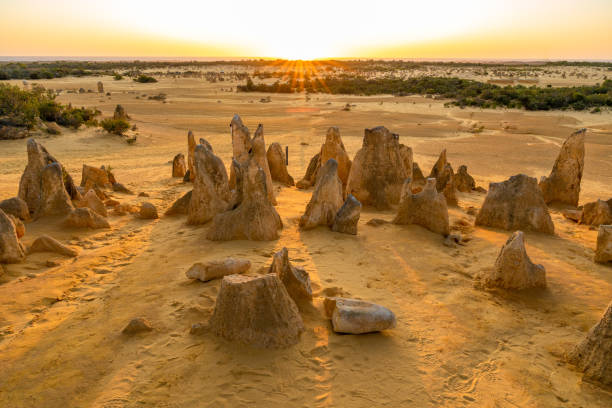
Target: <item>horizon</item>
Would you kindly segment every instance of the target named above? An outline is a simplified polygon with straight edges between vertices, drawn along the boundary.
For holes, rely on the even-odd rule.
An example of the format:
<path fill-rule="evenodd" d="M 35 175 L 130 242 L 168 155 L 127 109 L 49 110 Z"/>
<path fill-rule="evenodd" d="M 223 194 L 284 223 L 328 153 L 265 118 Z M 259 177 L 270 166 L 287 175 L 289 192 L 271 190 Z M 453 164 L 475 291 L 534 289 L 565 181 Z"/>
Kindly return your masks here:
<path fill-rule="evenodd" d="M 267 0 L 254 4 L 239 0 L 231 0 L 222 4 L 202 4 L 196 1 L 176 0 L 173 7 L 141 1 L 124 2 L 109 0 L 103 4 L 84 3 L 73 0 L 49 2 L 37 0 L 6 0 L 0 20 L 0 36 L 13 39 L 0 46 L 1 58 L 42 58 L 46 56 L 62 58 L 156 59 L 211 58 L 218 60 L 237 58 L 308 60 L 347 59 L 498 60 L 526 61 L 541 60 L 612 61 L 612 30 L 608 27 L 612 17 L 612 2 L 604 0 L 587 0 L 579 4 L 570 0 L 532 2 L 528 0 L 518 0 L 514 2 L 474 0 L 464 2 L 442 1 L 423 3 L 380 0 L 375 8 L 353 3 L 312 0 L 296 13 L 288 11 L 284 2 Z"/>

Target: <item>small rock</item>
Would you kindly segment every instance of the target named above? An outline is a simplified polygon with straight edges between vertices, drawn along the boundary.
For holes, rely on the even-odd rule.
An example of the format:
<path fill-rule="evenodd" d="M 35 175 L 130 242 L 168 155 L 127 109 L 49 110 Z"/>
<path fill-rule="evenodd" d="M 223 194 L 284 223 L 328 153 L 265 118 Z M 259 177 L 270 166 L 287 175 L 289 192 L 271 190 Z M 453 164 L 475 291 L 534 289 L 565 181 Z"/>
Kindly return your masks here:
<path fill-rule="evenodd" d="M 192 195 L 192 191 L 189 191 L 173 203 L 171 207 L 163 214 L 167 216 L 172 215 L 180 215 L 178 214 L 186 215 L 188 212 L 189 206 L 191 199 Z"/>
<path fill-rule="evenodd" d="M 445 239 L 443 243 L 446 246 L 451 248 L 455 248 L 457 244 L 461 245 L 465 245 L 462 243 L 462 239 L 460 234 L 449 234 Z"/>
<path fill-rule="evenodd" d="M 29 220 L 30 216 L 28 207 L 25 201 L 18 197 L 13 197 L 0 202 L 0 207 L 7 215 L 11 215 L 25 221 Z"/>
<path fill-rule="evenodd" d="M 140 318 L 135 318 L 131 320 L 128 324 L 122 331 L 123 334 L 128 335 L 132 335 L 152 331 L 153 329 L 149 322 L 146 319 L 138 317 Z"/>
<path fill-rule="evenodd" d="M 595 255 L 595 262 L 602 263 L 606 263 L 612 261 L 612 225 L 600 225 L 597 239 L 597 243 Z"/>
<path fill-rule="evenodd" d="M 367 224 L 366 225 L 377 227 L 385 224 L 389 224 L 390 222 L 386 220 L 377 218 L 374 218 L 365 223 Z"/>
<path fill-rule="evenodd" d="M 53 252 L 62 255 L 70 257 L 75 257 L 79 254 L 77 251 L 61 243 L 55 239 L 47 235 L 42 235 L 34 241 L 28 250 L 28 254 L 38 252 Z"/>
<path fill-rule="evenodd" d="M 396 325 L 396 318 L 393 312 L 387 308 L 370 302 L 353 299 L 334 297 L 324 299 L 324 305 L 327 317 L 331 319 L 333 330 L 340 333 L 359 334 L 375 332 L 394 328 Z"/>
<path fill-rule="evenodd" d="M 205 333 L 207 331 L 208 327 L 205 323 L 196 323 L 191 326 L 190 330 L 190 334 L 193 335 L 201 335 Z"/>
<path fill-rule="evenodd" d="M 148 202 L 145 202 L 141 204 L 139 214 L 140 218 L 145 219 L 155 219 L 159 218 L 156 207 L 152 204 Z"/>
<path fill-rule="evenodd" d="M 144 192 L 140 192 L 138 195 L 138 197 L 147 197 L 147 198 L 151 196 L 149 194 Z"/>
<path fill-rule="evenodd" d="M 362 206 L 361 203 L 352 195 L 350 193 L 344 203 L 337 213 L 331 227 L 332 231 L 350 234 L 357 235 L 357 231 L 358 223 Z"/>
<path fill-rule="evenodd" d="M 563 217 L 567 219 L 575 222 L 579 222 L 582 217 L 582 210 L 564 210 L 560 213 L 562 213 Z"/>
<path fill-rule="evenodd" d="M 297 302 L 312 300 L 312 292 L 311 283 L 309 275 L 304 269 L 293 266 L 289 260 L 287 247 L 283 247 L 282 250 L 274 254 L 272 262 L 268 272 L 271 273 L 276 274 L 283 283 L 292 299 Z"/>
<path fill-rule="evenodd" d="M 128 194 L 135 194 L 121 183 L 113 183 L 112 185 L 113 191 Z"/>
<path fill-rule="evenodd" d="M 216 260 L 203 263 L 196 263 L 186 272 L 186 276 L 191 279 L 197 279 L 204 282 L 207 281 L 220 278 L 227 275 L 238 274 L 242 274 L 249 270 L 251 266 L 251 262 L 248 260 L 232 258 L 227 258 L 223 260 Z"/>
<path fill-rule="evenodd" d="M 84 208 L 79 208 L 75 209 L 68 215 L 64 221 L 65 225 L 70 227 L 87 228 L 97 229 L 104 228 L 110 228 L 110 225 L 107 220 L 90 209 L 86 207 Z"/>

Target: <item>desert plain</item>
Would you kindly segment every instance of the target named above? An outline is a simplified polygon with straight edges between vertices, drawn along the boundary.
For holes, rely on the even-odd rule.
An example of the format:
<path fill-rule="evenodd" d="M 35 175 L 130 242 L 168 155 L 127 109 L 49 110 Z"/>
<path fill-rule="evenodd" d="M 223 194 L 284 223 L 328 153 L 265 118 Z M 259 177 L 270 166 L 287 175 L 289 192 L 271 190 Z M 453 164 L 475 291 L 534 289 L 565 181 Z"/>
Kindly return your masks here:
<path fill-rule="evenodd" d="M 416 225 L 367 225 L 373 217 L 391 221 L 398 209 L 380 211 L 364 206 L 355 236 L 333 232 L 323 227 L 303 232 L 297 224 L 313 192 L 274 184 L 278 212 L 284 225 L 278 241 L 207 241 L 209 225 L 187 226 L 184 217 L 161 214 L 192 185 L 172 176 L 172 159 L 178 152 L 187 155 L 187 130 L 208 141 L 229 170 L 232 152 L 229 123 L 237 113 L 252 132 L 262 123 L 266 145 L 276 142 L 288 147 L 288 170 L 297 182 L 304 174 L 311 158 L 320 150 L 328 127 L 337 126 L 351 159 L 361 146 L 365 128 L 382 125 L 400 136 L 400 142 L 413 148 L 414 158 L 426 176 L 444 148 L 454 168 L 466 164 L 477 185 L 485 188 L 521 172 L 538 179 L 549 174 L 563 142 L 575 130 L 586 128 L 585 161 L 579 204 L 612 197 L 612 116 L 610 112 L 538 111 L 445 107 L 445 101 L 421 96 L 364 96 L 238 93 L 232 90 L 239 82 L 206 82 L 199 78 L 165 76 L 150 85 L 104 76 L 34 81 L 48 89 L 95 89 L 99 80 L 109 94 L 61 92 L 57 101 L 100 109 L 106 118 L 121 103 L 137 127 L 137 143 L 131 144 L 98 128 L 63 129 L 61 135 L 34 135 L 66 168 L 78 185 L 83 165 L 111 166 L 117 179 L 137 194 L 112 193 L 112 198 L 126 204 L 153 203 L 161 215 L 156 221 L 109 214 L 110 230 L 88 230 L 63 227 L 59 217 L 47 217 L 26 223 L 25 246 L 44 233 L 80 251 L 76 259 L 49 253 L 30 254 L 24 262 L 4 266 L 0 279 L 0 407 L 9 407 L 335 407 L 458 407 L 612 407 L 611 390 L 582 380 L 582 374 L 564 358 L 601 317 L 612 297 L 612 266 L 593 262 L 597 230 L 562 217 L 559 205 L 550 208 L 556 234 L 524 233 L 530 259 L 546 268 L 547 289 L 516 292 L 475 288 L 473 277 L 492 267 L 500 249 L 512 232 L 475 226 L 469 207 L 480 208 L 486 193 L 457 193 L 459 205 L 449 207 L 450 224 L 470 239 L 465 246 L 446 247 L 441 236 Z M 311 274 L 314 298 L 311 306 L 300 310 L 306 327 L 298 345 L 279 349 L 263 349 L 221 339 L 206 329 L 222 281 L 198 282 L 186 278 L 185 272 L 192 264 L 231 256 L 250 260 L 250 275 L 267 272 L 273 253 L 286 246 L 292 263 Z M 397 327 L 379 333 L 348 335 L 334 333 L 322 310 L 322 298 L 338 294 L 370 301 L 389 307 L 397 317 Z M 15 197 L 27 159 L 26 140 L 0 141 L 0 200 Z M 146 317 L 154 330 L 127 338 L 121 331 L 133 317 Z M 165 92 L 166 102 L 147 98 Z"/>

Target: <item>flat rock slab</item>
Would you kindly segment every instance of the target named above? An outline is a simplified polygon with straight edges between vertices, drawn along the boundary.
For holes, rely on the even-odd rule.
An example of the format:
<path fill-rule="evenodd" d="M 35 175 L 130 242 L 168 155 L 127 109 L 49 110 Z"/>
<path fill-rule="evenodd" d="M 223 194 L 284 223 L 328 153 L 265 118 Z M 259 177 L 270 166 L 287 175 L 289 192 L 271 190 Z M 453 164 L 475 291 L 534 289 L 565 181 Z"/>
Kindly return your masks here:
<path fill-rule="evenodd" d="M 196 263 L 186 272 L 186 276 L 191 279 L 197 279 L 201 281 L 207 281 L 224 277 L 225 276 L 235 274 L 242 274 L 249 270 L 251 266 L 251 262 L 248 260 L 232 258 L 227 258 L 223 260 L 215 260 L 204 263 Z"/>
<path fill-rule="evenodd" d="M 79 253 L 75 250 L 61 243 L 55 239 L 47 235 L 42 235 L 33 242 L 28 251 L 28 253 L 43 252 L 51 252 L 70 257 L 76 257 Z"/>
<path fill-rule="evenodd" d="M 344 298 L 335 297 L 325 298 L 324 304 L 327 317 L 331 319 L 333 329 L 335 332 L 352 334 L 360 334 L 380 331 L 394 328 L 396 325 L 396 318 L 393 312 L 386 307 L 366 301 Z"/>

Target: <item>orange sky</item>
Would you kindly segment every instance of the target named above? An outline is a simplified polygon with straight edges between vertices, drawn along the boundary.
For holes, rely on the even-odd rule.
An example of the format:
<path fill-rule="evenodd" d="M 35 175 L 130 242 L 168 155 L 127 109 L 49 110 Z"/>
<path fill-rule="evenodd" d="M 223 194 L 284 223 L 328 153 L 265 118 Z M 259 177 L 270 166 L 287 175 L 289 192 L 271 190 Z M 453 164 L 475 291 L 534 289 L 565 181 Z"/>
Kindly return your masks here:
<path fill-rule="evenodd" d="M 612 59 L 612 0 L 521 0 L 507 1 L 483 0 L 443 1 L 439 0 L 417 1 L 400 0 L 352 1 L 311 0 L 298 3 L 278 0 L 261 0 L 257 1 L 227 0 L 220 2 L 177 0 L 169 2 L 110 0 L 99 1 L 69 0 L 0 0 L 0 56 L 107 56 L 130 57 L 244 57 L 319 58 L 373 57 L 390 58 L 545 59 Z"/>

